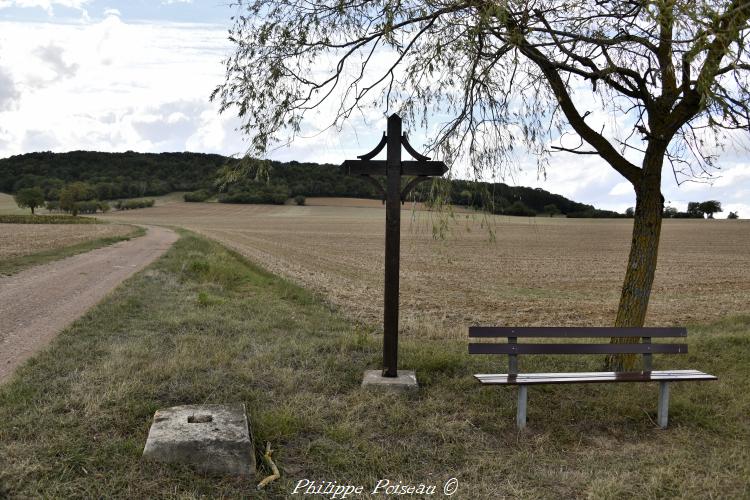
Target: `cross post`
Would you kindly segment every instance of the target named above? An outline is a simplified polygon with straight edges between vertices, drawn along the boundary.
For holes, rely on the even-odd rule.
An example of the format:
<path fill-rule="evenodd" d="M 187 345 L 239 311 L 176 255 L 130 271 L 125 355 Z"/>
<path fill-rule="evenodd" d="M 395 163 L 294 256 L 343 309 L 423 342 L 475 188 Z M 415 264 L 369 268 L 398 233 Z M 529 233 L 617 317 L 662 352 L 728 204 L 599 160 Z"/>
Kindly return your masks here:
<path fill-rule="evenodd" d="M 398 377 L 399 272 L 400 264 L 400 238 L 401 206 L 409 192 L 419 183 L 436 176 L 442 176 L 448 169 L 443 162 L 433 161 L 415 151 L 402 131 L 402 120 L 396 113 L 388 117 L 387 130 L 380 142 L 370 153 L 359 156 L 359 160 L 347 160 L 341 165 L 347 174 L 363 176 L 376 187 L 382 196 L 386 206 L 384 298 L 383 377 Z M 402 161 L 401 156 L 402 145 L 417 161 Z M 384 148 L 387 153 L 386 161 L 373 160 Z M 415 177 L 402 189 L 402 176 Z M 385 188 L 372 176 L 386 176 Z"/>

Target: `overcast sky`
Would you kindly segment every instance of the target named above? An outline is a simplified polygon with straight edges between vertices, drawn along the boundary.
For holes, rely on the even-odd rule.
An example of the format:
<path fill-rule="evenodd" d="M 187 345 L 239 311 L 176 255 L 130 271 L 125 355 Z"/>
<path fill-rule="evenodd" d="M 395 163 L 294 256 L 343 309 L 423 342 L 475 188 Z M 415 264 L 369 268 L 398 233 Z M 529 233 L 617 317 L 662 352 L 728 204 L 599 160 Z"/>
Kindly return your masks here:
<path fill-rule="evenodd" d="M 233 11 L 224 0 L 0 0 L 0 157 L 29 152 L 82 150 L 159 152 L 166 151 L 216 152 L 228 155 L 244 153 L 246 146 L 232 116 L 219 116 L 215 105 L 209 102 L 209 94 L 223 79 L 222 59 L 232 50 L 225 36 Z M 508 183 L 542 188 L 600 208 L 622 211 L 635 203 L 631 186 L 597 157 L 554 156 L 545 178 L 540 177 L 533 166 L 503 180 Z M 671 205 L 683 210 L 688 201 L 721 200 L 725 217 L 729 211 L 738 211 L 742 218 L 750 217 L 750 154 L 745 144 L 738 147 L 731 145 L 720 161 L 721 170 L 712 184 L 688 183 L 678 187 L 670 173 L 665 171 L 663 192 Z M 370 150 L 378 141 L 386 122 L 371 114 L 370 127 L 354 122 L 340 132 L 329 130 L 272 153 L 274 159 L 338 163 Z"/>

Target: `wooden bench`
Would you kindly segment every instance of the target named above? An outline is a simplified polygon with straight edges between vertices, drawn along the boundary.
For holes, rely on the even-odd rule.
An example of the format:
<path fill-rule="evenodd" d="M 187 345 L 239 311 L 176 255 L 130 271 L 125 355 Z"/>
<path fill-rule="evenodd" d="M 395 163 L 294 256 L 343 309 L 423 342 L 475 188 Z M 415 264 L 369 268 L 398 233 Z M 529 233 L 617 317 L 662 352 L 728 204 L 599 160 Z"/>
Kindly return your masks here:
<path fill-rule="evenodd" d="M 593 327 L 576 328 L 560 327 L 469 327 L 469 337 L 475 339 L 507 338 L 507 343 L 469 343 L 469 354 L 499 354 L 508 355 L 508 374 L 478 374 L 474 376 L 484 385 L 518 385 L 517 426 L 520 430 L 526 426 L 527 391 L 528 385 L 549 384 L 637 382 L 659 382 L 659 391 L 657 424 L 666 429 L 668 421 L 669 382 L 717 380 L 717 377 L 695 370 L 652 371 L 652 354 L 687 354 L 687 344 L 651 343 L 653 338 L 685 338 L 687 334 L 686 328 L 627 328 Z M 642 354 L 643 371 L 631 372 L 575 372 L 553 373 L 519 373 L 518 356 L 534 354 Z M 601 343 L 519 343 L 518 338 L 549 339 L 569 339 L 592 338 L 602 339 Z M 613 344 L 603 340 L 611 337 L 639 337 L 642 342 L 633 344 Z"/>

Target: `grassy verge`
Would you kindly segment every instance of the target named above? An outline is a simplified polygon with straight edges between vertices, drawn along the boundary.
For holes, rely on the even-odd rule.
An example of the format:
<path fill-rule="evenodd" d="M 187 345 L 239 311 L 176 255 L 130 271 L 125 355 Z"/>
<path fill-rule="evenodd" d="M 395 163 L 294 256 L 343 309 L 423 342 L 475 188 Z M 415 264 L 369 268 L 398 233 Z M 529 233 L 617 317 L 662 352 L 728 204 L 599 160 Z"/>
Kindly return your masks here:
<path fill-rule="evenodd" d="M 99 248 L 111 245 L 118 242 L 142 236 L 145 234 L 145 229 L 140 227 L 134 227 L 132 231 L 124 235 L 100 238 L 57 249 L 47 250 L 33 254 L 14 257 L 0 261 L 0 276 L 5 275 L 11 275 L 30 267 L 62 259 Z"/>
<path fill-rule="evenodd" d="M 33 215 L 29 214 L 21 215 L 4 215 L 0 214 L 0 223 L 5 224 L 98 224 L 102 222 L 97 219 L 90 217 L 63 215 Z"/>
<path fill-rule="evenodd" d="M 351 324 L 303 290 L 256 268 L 219 245 L 190 235 L 184 237 L 158 262 L 134 277 L 57 338 L 52 346 L 19 369 L 15 377 L 0 389 L 0 497 L 65 497 L 148 498 L 239 497 L 256 495 L 254 483 L 199 475 L 185 468 L 145 463 L 139 460 L 154 410 L 178 404 L 244 402 L 247 406 L 257 448 L 271 441 L 283 477 L 259 497 L 288 498 L 298 480 L 336 481 L 372 489 L 379 479 L 437 485 L 439 498 L 445 481 L 453 477 L 459 480 L 457 498 L 630 498 L 634 497 L 741 498 L 749 495 L 750 453 L 746 443 L 750 428 L 750 316 L 733 317 L 719 324 L 691 328 L 691 354 L 675 361 L 655 360 L 658 368 L 699 368 L 719 375 L 720 382 L 676 384 L 672 389 L 671 428 L 663 432 L 654 425 L 656 386 L 639 384 L 532 387 L 529 398 L 530 430 L 520 434 L 514 429 L 515 391 L 507 388 L 482 388 L 471 374 L 499 370 L 503 362 L 466 354 L 466 341 L 403 341 L 401 366 L 416 369 L 423 388 L 415 395 L 368 392 L 359 387 L 362 371 L 379 365 L 380 338 L 368 327 Z M 601 359 L 567 358 L 567 369 L 596 368 Z M 549 368 L 559 361 L 540 360 Z"/>

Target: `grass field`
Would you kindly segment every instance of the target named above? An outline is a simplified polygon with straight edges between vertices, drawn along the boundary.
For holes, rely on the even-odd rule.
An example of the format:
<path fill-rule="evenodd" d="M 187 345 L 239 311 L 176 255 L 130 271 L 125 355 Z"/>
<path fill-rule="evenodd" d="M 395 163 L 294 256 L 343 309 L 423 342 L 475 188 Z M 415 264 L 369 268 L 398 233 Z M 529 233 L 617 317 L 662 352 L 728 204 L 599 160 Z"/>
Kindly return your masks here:
<path fill-rule="evenodd" d="M 118 224 L 0 224 L 0 275 L 12 274 L 25 268 L 105 246 L 144 234 L 142 229 L 128 225 Z"/>
<path fill-rule="evenodd" d="M 433 239 L 433 228 L 445 219 L 429 212 L 410 211 L 408 204 L 403 212 L 401 276 L 401 320 L 404 334 L 424 338 L 466 338 L 467 326 L 474 324 L 523 325 L 612 325 L 630 245 L 631 220 L 595 220 L 552 218 L 488 217 L 459 213 L 450 222 L 446 239 Z M 318 293 L 351 318 L 376 325 L 381 323 L 384 234 L 384 210 L 378 201 L 310 200 L 311 206 L 257 206 L 174 202 L 149 209 L 110 215 L 110 219 L 182 226 L 217 240 L 264 267 Z M 704 220 L 665 220 L 659 261 L 647 323 L 651 325 L 677 325 L 718 320 L 732 314 L 750 312 L 750 221 Z M 497 239 L 490 243 L 488 225 Z"/>
<path fill-rule="evenodd" d="M 747 437 L 750 432 L 750 316 L 737 316 L 707 325 L 689 325 L 691 354 L 669 362 L 669 368 L 703 368 L 721 377 L 718 382 L 677 384 L 673 387 L 669 430 L 655 427 L 656 386 L 635 384 L 534 387 L 530 392 L 530 428 L 520 435 L 514 428 L 515 390 L 480 387 L 470 374 L 496 369 L 498 361 L 466 354 L 466 341 L 406 339 L 402 344 L 403 364 L 418 371 L 422 390 L 412 395 L 370 392 L 359 388 L 362 370 L 379 364 L 380 343 L 369 327 L 352 323 L 306 291 L 257 268 L 214 243 L 187 235 L 162 259 L 132 279 L 57 338 L 51 347 L 22 367 L 8 384 L 0 387 L 0 497 L 23 498 L 235 498 L 256 496 L 254 483 L 199 475 L 185 468 L 143 463 L 140 456 L 155 409 L 179 404 L 246 402 L 257 448 L 271 441 L 283 477 L 259 498 L 288 498 L 297 481 L 305 478 L 373 487 L 379 479 L 441 486 L 452 476 L 460 481 L 456 498 L 748 498 L 750 459 Z M 544 359 L 525 364 L 526 369 L 558 367 L 572 362 Z M 598 368 L 597 356 L 573 360 L 576 369 Z M 258 481 L 269 471 L 259 470 Z"/>
<path fill-rule="evenodd" d="M 13 196 L 5 193 L 0 193 L 0 215 L 12 214 L 30 214 L 30 210 L 26 209 L 20 209 L 16 204 L 13 198 Z"/>

